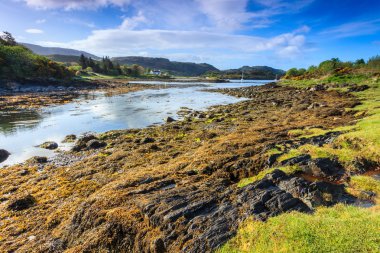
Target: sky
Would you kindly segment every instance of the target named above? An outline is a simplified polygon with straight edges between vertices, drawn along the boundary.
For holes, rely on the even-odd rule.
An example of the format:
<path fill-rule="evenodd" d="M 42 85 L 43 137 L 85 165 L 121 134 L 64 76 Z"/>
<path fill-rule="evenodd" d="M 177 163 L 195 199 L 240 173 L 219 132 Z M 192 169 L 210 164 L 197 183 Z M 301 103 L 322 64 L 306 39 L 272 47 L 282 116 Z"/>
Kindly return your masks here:
<path fill-rule="evenodd" d="M 209 63 L 221 69 L 237 68 L 246 65 L 266 65 L 287 70 L 292 67 L 306 67 L 317 64 L 324 60 L 337 57 L 344 61 L 370 57 L 380 53 L 380 0 L 295 0 L 291 1 L 277 0 L 0 0 L 0 31 L 10 31 L 18 41 L 47 46 L 70 48 L 87 51 L 98 56 L 138 56 L 163 57 L 178 61 Z"/>

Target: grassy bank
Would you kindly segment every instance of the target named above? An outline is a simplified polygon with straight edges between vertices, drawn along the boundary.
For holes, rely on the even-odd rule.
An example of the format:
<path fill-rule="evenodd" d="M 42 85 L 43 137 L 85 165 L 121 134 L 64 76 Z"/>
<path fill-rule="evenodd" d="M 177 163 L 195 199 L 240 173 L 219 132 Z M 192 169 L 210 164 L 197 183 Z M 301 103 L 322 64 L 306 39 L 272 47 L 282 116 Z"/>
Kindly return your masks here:
<path fill-rule="evenodd" d="M 320 208 L 312 215 L 294 212 L 271 218 L 266 222 L 248 220 L 242 224 L 236 236 L 220 249 L 216 252 L 222 253 L 245 252 L 265 253 L 274 252 L 308 252 L 312 253 L 325 252 L 380 252 L 380 212 L 351 206 L 337 205 L 331 208 Z"/>

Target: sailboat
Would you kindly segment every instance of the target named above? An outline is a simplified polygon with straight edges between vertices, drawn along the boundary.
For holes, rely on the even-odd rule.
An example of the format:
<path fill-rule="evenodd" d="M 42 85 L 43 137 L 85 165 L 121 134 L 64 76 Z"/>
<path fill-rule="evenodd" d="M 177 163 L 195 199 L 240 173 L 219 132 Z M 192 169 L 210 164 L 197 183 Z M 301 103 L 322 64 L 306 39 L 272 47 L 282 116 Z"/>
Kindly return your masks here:
<path fill-rule="evenodd" d="M 242 70 L 241 81 L 245 80 L 244 79 L 244 72 Z"/>

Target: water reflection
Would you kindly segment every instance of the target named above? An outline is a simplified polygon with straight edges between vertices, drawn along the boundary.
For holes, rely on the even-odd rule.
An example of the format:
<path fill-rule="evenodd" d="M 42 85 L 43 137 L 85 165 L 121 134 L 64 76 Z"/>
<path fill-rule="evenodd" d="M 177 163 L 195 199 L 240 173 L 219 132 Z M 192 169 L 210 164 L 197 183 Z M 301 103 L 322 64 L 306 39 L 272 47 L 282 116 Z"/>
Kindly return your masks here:
<path fill-rule="evenodd" d="M 176 113 L 184 106 L 195 110 L 204 110 L 209 107 L 215 105 L 234 103 L 244 99 L 211 92 L 203 92 L 204 88 L 220 88 L 259 85 L 267 81 L 253 81 L 255 82 L 242 83 L 200 84 L 196 86 L 188 84 L 172 88 L 162 89 L 149 89 L 131 93 L 109 96 L 105 93 L 95 92 L 82 96 L 68 104 L 46 108 L 39 112 L 28 111 L 10 112 L 3 112 L 0 116 L 0 148 L 8 150 L 12 154 L 1 166 L 21 162 L 35 155 L 46 156 L 51 156 L 55 153 L 34 147 L 46 141 L 56 141 L 61 147 L 63 138 L 69 134 L 80 134 L 86 132 L 103 132 L 116 129 L 140 128 L 163 122 L 166 117 L 178 118 Z"/>
<path fill-rule="evenodd" d="M 0 125 L 0 133 L 6 135 L 10 135 L 14 134 L 19 130 L 28 130 L 35 128 L 39 125 L 43 118 L 40 112 L 33 110 L 20 110 L 16 111 L 2 111 L 0 115 L 1 122 Z"/>

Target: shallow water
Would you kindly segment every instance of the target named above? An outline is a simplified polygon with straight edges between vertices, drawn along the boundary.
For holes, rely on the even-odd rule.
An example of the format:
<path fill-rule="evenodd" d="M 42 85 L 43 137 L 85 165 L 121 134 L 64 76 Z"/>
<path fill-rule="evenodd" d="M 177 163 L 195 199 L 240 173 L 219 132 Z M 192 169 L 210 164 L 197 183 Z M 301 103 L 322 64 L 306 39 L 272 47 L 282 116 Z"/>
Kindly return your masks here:
<path fill-rule="evenodd" d="M 67 134 L 79 135 L 88 132 L 103 132 L 111 130 L 137 128 L 142 128 L 154 124 L 164 123 L 164 119 L 169 116 L 178 118 L 177 113 L 181 107 L 187 107 L 196 110 L 206 110 L 209 106 L 235 103 L 244 100 L 218 93 L 201 91 L 205 89 L 239 87 L 265 84 L 269 81 L 238 81 L 227 83 L 178 83 L 177 87 L 162 89 L 151 89 L 112 96 L 108 96 L 100 92 L 94 92 L 89 95 L 83 96 L 68 104 L 48 107 L 38 112 L 22 111 L 1 111 L 0 116 L 0 149 L 7 149 L 11 155 L 1 166 L 19 163 L 34 156 L 54 156 L 55 152 L 35 147 L 46 141 L 56 141 L 62 150 L 66 149 L 70 146 L 60 143 Z M 166 84 L 161 82 L 142 82 L 150 84 Z"/>

